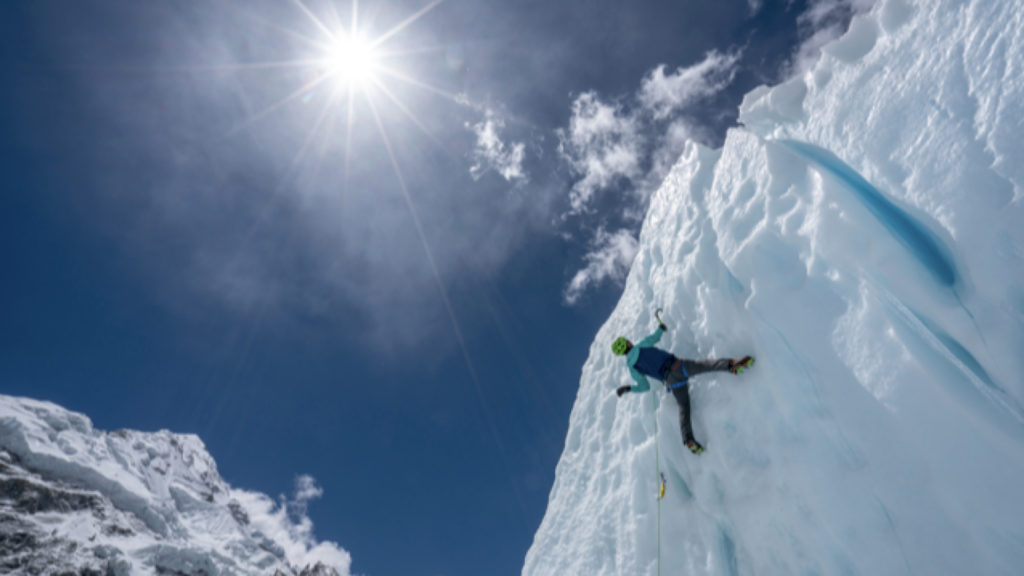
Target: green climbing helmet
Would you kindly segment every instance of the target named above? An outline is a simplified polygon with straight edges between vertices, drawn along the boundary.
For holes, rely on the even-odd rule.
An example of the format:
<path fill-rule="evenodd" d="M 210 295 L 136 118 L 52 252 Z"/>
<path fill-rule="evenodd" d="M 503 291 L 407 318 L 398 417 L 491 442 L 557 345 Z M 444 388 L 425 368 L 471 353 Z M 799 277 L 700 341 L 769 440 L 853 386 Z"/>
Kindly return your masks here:
<path fill-rule="evenodd" d="M 629 341 L 624 337 L 619 337 L 613 342 L 612 346 L 612 350 L 614 354 L 620 356 L 626 354 L 629 347 Z"/>

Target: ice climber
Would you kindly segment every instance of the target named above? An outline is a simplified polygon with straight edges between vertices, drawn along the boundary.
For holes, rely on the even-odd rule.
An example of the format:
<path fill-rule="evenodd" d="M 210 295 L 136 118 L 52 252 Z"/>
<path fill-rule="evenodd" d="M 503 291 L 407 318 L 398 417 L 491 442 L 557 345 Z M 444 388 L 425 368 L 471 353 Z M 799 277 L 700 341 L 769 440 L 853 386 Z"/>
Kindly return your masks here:
<path fill-rule="evenodd" d="M 617 338 L 612 345 L 613 354 L 621 356 L 625 355 L 628 368 L 637 385 L 622 385 L 615 391 L 619 397 L 628 392 L 645 392 L 651 389 L 646 377 L 655 377 L 662 381 L 673 394 L 679 406 L 680 424 L 684 443 L 689 450 L 695 454 L 703 453 L 703 447 L 694 439 L 690 414 L 690 399 L 687 385 L 690 377 L 707 372 L 718 371 L 728 371 L 734 374 L 739 374 L 754 364 L 754 358 L 749 355 L 737 360 L 727 359 L 695 360 L 680 359 L 669 353 L 654 346 L 660 339 L 667 327 L 659 320 L 658 330 L 635 345 L 624 337 Z"/>

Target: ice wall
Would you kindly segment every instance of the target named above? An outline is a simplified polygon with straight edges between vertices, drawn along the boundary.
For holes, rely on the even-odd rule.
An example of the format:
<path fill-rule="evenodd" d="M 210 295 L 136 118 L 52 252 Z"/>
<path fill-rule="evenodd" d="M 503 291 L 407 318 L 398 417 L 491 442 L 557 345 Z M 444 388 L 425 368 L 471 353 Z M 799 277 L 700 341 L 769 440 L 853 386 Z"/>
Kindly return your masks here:
<path fill-rule="evenodd" d="M 1017 0 L 886 0 L 855 21 L 811 71 L 779 86 L 752 91 L 741 106 L 741 127 L 730 132 L 721 151 L 690 146 L 654 197 L 641 236 L 641 246 L 619 304 L 596 338 L 585 366 L 548 509 L 525 561 L 524 575 L 657 574 L 699 574 L 1018 574 L 1024 563 L 1024 230 L 1024 6 Z M 640 339 L 654 329 L 653 310 L 662 305 L 670 329 L 660 345 L 682 357 L 757 355 L 758 363 L 749 374 L 695 377 L 691 386 L 696 435 L 708 452 L 694 457 L 682 448 L 675 400 L 662 393 L 615 397 L 614 388 L 631 382 L 621 359 L 612 356 L 609 345 L 618 334 Z M 669 487 L 659 509 L 656 451 Z"/>

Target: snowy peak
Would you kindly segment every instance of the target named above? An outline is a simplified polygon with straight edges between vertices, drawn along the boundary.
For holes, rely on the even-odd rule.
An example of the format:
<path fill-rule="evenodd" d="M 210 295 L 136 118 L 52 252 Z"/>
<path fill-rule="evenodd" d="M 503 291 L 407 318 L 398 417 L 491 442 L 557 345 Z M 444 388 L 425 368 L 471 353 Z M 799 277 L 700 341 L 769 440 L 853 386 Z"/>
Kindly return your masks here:
<path fill-rule="evenodd" d="M 18 402 L 5 402 L 0 408 L 0 443 L 27 467 L 58 480 L 71 481 L 104 494 L 122 509 L 133 512 L 149 529 L 162 536 L 183 531 L 176 512 L 193 507 L 192 502 L 224 503 L 228 497 L 228 487 L 218 475 L 215 464 L 198 437 L 191 435 L 176 435 L 166 431 L 148 434 L 124 430 L 107 433 L 96 431 L 88 418 L 50 403 L 24 399 Z"/>
<path fill-rule="evenodd" d="M 53 403 L 0 395 L 0 567 L 5 573 L 61 570 L 121 574 L 175 573 L 190 574 L 301 574 L 324 576 L 348 573 L 349 555 L 332 543 L 315 543 L 307 517 L 296 523 L 289 514 L 287 501 L 279 502 L 261 494 L 233 489 L 218 474 L 215 462 L 197 436 L 162 431 L 151 433 L 123 430 L 108 432 L 96 430 L 86 416 L 65 410 Z"/>

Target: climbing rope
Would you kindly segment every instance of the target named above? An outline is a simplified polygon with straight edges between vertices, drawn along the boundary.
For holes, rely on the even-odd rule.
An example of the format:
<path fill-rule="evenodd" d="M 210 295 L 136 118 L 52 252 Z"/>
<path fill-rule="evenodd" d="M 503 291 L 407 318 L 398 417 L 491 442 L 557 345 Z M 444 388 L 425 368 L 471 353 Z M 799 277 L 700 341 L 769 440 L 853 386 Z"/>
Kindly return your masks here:
<path fill-rule="evenodd" d="M 653 412 L 656 450 L 656 472 L 659 483 L 659 492 L 657 502 L 657 575 L 661 576 L 661 501 L 664 497 L 666 485 L 665 478 L 660 468 L 660 454 L 657 413 L 658 409 L 657 393 L 652 393 L 651 395 L 654 408 Z"/>
<path fill-rule="evenodd" d="M 656 456 L 656 471 L 659 488 L 657 504 L 657 575 L 661 576 L 661 500 L 665 497 L 666 483 L 665 477 L 660 468 L 660 453 L 657 412 L 658 408 L 657 392 L 652 390 L 652 398 L 655 436 Z M 655 312 L 655 316 L 659 326 L 664 324 L 661 317 L 662 308 L 659 307 Z"/>

